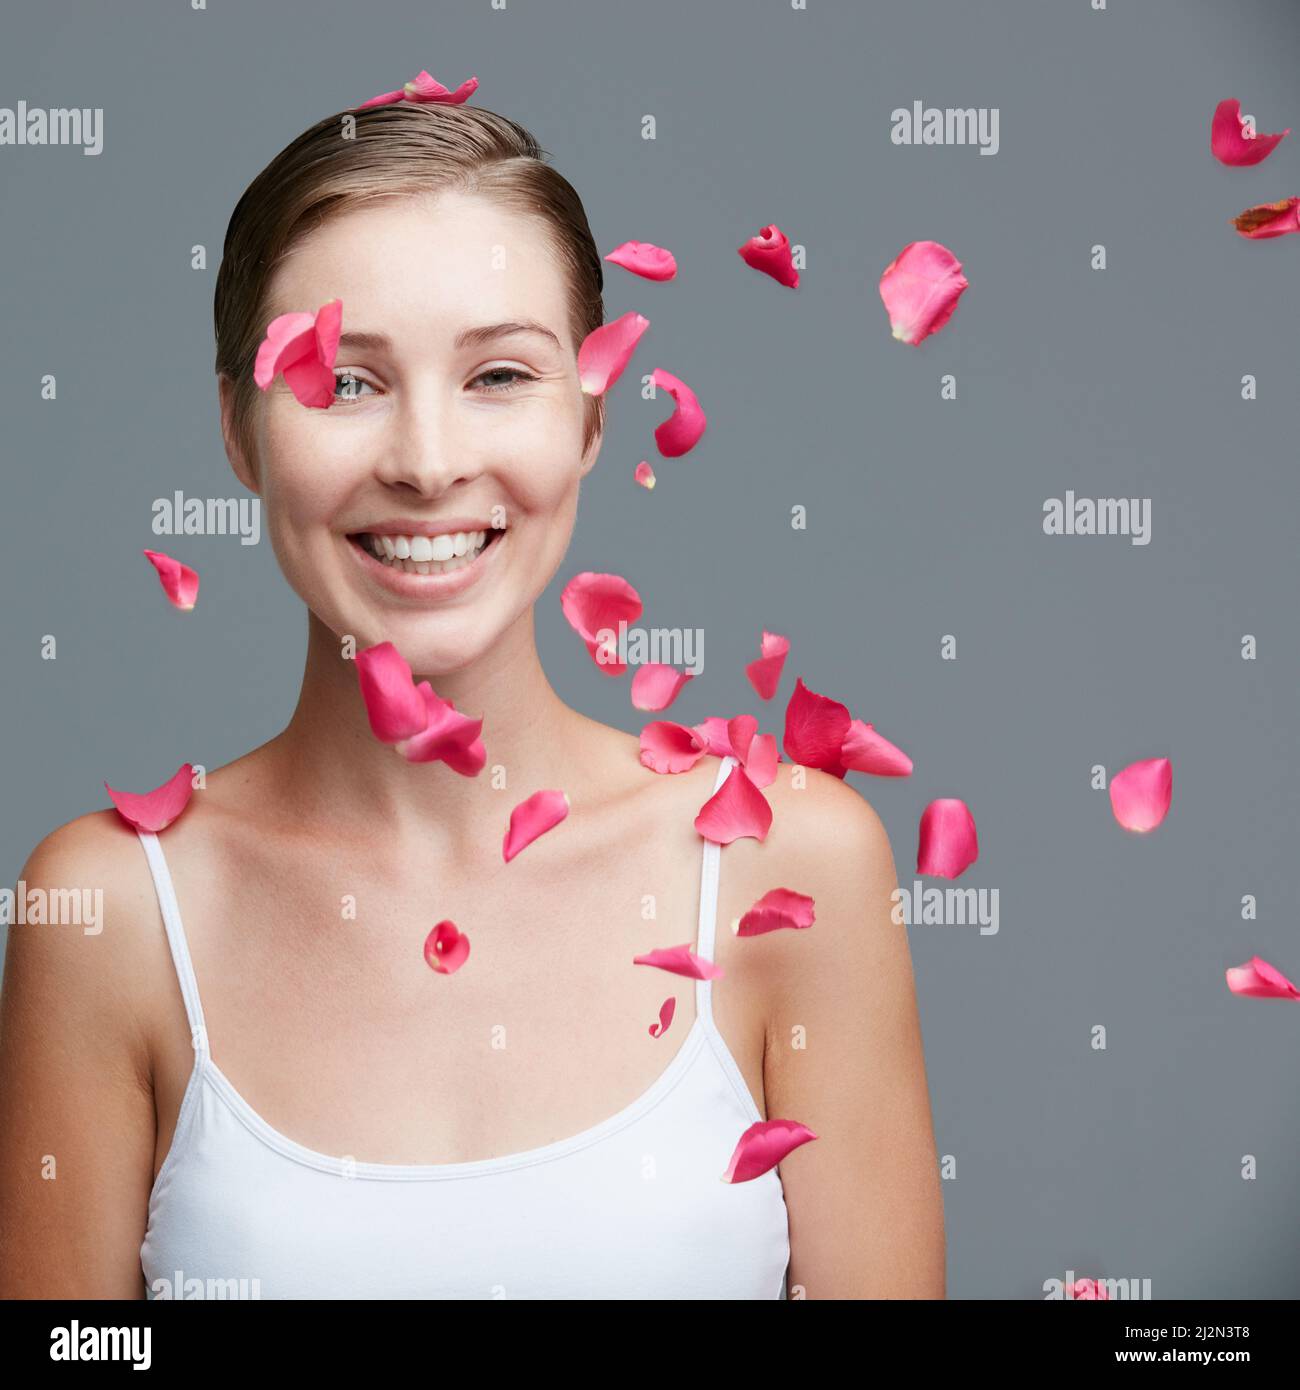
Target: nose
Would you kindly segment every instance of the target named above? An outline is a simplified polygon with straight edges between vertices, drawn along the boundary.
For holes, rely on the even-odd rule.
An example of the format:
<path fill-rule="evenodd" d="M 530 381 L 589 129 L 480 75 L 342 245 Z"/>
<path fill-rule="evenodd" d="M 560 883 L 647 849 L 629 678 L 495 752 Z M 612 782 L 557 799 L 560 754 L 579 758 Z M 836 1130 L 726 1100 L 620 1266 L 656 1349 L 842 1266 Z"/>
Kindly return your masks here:
<path fill-rule="evenodd" d="M 471 480 L 480 470 L 471 438 L 457 422 L 456 406 L 434 381 L 428 381 L 401 392 L 391 419 L 392 427 L 385 440 L 374 472 L 386 486 L 412 491 L 423 497 L 436 498 L 457 483 Z"/>

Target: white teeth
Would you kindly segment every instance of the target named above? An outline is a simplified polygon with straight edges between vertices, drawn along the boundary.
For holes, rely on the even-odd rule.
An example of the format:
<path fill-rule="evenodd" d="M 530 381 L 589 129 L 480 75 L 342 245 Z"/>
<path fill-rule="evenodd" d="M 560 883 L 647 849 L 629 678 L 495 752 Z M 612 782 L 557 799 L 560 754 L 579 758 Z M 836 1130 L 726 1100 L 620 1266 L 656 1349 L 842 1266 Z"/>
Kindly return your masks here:
<path fill-rule="evenodd" d="M 458 557 L 465 555 L 469 547 L 469 539 L 465 533 L 457 533 L 454 538 L 454 554 Z"/>
<path fill-rule="evenodd" d="M 382 553 L 390 560 L 396 557 L 396 550 L 394 541 L 392 537 L 386 535 L 379 538 L 381 543 Z"/>
<path fill-rule="evenodd" d="M 447 535 L 439 535 L 433 539 L 431 559 L 441 562 L 451 559 L 455 553 L 453 538 Z"/>
<path fill-rule="evenodd" d="M 411 540 L 404 536 L 397 536 L 394 539 L 396 557 L 404 560 L 410 558 L 411 554 Z"/>
<path fill-rule="evenodd" d="M 434 547 L 430 538 L 423 536 L 415 536 L 410 539 L 410 559 L 419 562 L 426 562 L 435 558 Z"/>
<path fill-rule="evenodd" d="M 435 575 L 461 568 L 473 562 L 486 544 L 489 531 L 482 530 L 469 533 L 445 533 L 431 538 L 426 536 L 366 535 L 365 541 L 367 547 L 385 566 L 411 573 Z"/>

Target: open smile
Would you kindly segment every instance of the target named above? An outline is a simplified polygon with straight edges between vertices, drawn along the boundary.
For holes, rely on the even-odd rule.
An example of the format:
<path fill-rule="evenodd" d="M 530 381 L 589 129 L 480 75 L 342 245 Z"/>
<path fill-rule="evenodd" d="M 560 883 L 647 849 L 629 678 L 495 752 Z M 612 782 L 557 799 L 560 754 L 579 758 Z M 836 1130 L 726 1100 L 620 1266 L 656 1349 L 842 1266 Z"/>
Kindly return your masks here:
<path fill-rule="evenodd" d="M 347 538 L 351 548 L 368 571 L 386 587 L 400 594 L 434 597 L 458 592 L 474 582 L 485 567 L 485 557 L 499 547 L 506 528 L 487 528 L 430 535 L 412 531 L 405 533 L 385 527 L 381 530 L 350 533 Z"/>

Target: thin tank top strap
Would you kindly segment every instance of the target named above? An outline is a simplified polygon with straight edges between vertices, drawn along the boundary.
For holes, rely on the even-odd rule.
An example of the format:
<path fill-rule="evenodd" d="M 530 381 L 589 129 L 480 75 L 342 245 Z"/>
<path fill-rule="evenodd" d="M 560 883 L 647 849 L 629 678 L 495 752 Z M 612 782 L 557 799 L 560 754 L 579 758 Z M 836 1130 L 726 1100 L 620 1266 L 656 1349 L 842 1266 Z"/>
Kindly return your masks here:
<path fill-rule="evenodd" d="M 703 844 L 698 926 L 695 955 L 713 961 L 715 941 L 717 905 L 722 845 L 705 839 Z M 711 991 L 712 981 L 699 979 L 696 983 L 696 1013 L 708 1022 L 712 1022 Z M 727 756 L 721 760 L 712 795 L 717 793 L 738 761 L 734 756 Z"/>
<path fill-rule="evenodd" d="M 195 976 L 173 883 L 157 834 L 136 829 L 149 863 L 173 962 L 179 982 L 191 1033 L 191 1041 L 195 1052 L 205 1057 L 209 1055 L 207 1032 Z"/>

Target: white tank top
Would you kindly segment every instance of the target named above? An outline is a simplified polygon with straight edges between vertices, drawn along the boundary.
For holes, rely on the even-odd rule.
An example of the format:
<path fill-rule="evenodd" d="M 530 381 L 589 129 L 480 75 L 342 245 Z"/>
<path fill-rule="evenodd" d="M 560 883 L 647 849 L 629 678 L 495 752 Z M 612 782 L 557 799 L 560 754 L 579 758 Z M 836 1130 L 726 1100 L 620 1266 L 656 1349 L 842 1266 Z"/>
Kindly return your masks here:
<path fill-rule="evenodd" d="M 741 1133 L 762 1116 L 712 1016 L 710 981 L 696 981 L 696 1019 L 666 1069 L 642 1096 L 599 1124 L 558 1142 L 496 1158 L 449 1164 L 375 1164 L 313 1151 L 281 1134 L 253 1110 L 212 1060 L 195 978 L 173 886 L 157 834 L 138 832 L 149 862 L 194 1041 L 195 1063 L 180 1107 L 174 1138 L 150 1194 L 141 1261 L 148 1297 L 375 1298 L 644 1299 L 762 1299 L 787 1297 L 788 1213 L 777 1169 L 739 1185 L 720 1181 Z M 720 846 L 704 842 L 696 953 L 711 960 L 714 942 Z M 727 757 L 719 769 L 715 792 L 735 759 Z"/>

